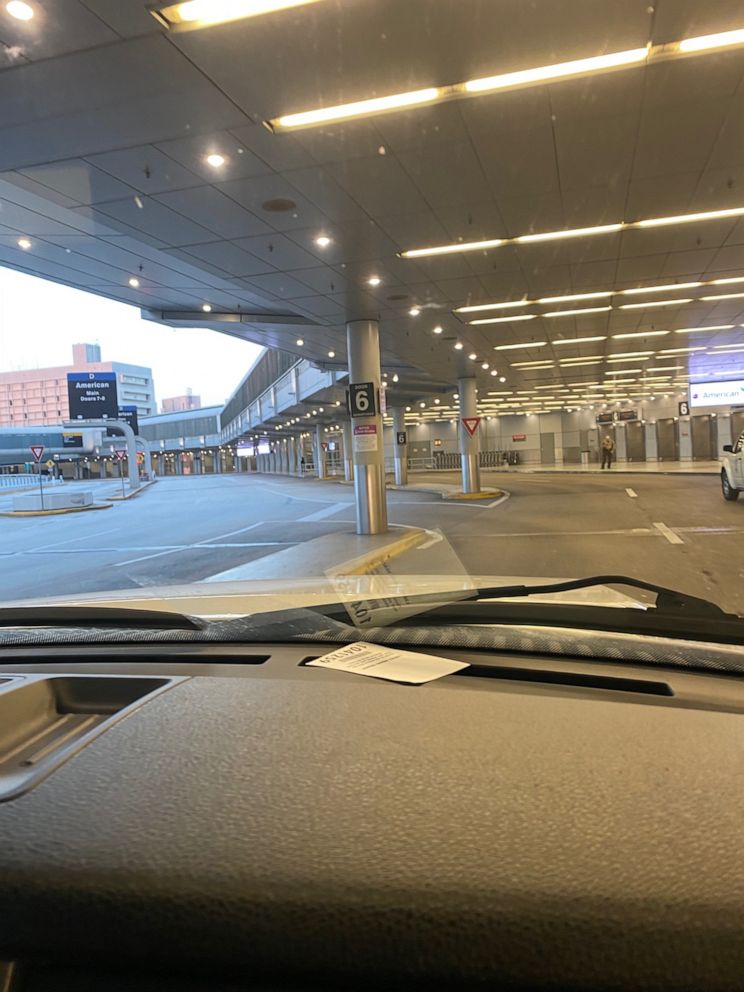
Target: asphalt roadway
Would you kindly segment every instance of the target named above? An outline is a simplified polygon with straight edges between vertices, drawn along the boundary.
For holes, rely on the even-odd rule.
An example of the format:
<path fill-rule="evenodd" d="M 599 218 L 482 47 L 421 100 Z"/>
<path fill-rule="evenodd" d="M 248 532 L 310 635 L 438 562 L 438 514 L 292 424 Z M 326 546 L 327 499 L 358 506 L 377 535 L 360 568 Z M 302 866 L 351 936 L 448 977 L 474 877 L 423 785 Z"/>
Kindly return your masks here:
<path fill-rule="evenodd" d="M 694 593 L 744 615 L 744 497 L 737 503 L 724 502 L 715 476 L 599 474 L 484 474 L 484 484 L 506 487 L 511 496 L 498 504 L 447 501 L 424 492 L 388 492 L 390 523 L 441 530 L 468 572 L 481 575 L 575 577 L 601 573 L 626 574 Z M 136 498 L 97 512 L 33 518 L 0 517 L 0 603 L 18 599 L 195 582 L 324 534 L 354 531 L 353 489 L 337 483 L 272 476 L 225 475 L 162 479 Z M 455 474 L 413 477 L 411 481 L 456 481 Z M 115 485 L 100 482 L 97 495 L 114 494 Z M 0 509 L 8 506 L 8 497 L 1 496 Z"/>

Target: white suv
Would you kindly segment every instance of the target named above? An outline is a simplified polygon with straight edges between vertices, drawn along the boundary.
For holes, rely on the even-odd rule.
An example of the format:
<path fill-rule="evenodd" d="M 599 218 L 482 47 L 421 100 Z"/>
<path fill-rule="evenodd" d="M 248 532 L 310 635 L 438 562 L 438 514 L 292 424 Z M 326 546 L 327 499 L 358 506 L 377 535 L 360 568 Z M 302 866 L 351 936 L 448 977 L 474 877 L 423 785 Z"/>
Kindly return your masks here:
<path fill-rule="evenodd" d="M 722 459 L 721 482 L 724 500 L 732 501 L 737 500 L 741 491 L 744 490 L 744 431 L 734 445 L 724 445 L 723 449 L 725 453 Z"/>

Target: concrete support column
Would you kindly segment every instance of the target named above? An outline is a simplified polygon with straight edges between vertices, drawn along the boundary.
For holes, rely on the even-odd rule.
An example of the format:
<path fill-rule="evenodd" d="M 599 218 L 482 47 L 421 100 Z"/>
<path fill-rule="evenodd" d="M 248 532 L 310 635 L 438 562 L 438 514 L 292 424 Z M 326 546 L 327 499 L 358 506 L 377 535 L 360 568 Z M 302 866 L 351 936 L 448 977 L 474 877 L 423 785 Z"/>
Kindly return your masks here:
<path fill-rule="evenodd" d="M 354 477 L 353 464 L 352 435 L 352 425 L 350 420 L 343 424 L 343 455 L 344 477 L 346 482 L 352 482 Z"/>
<path fill-rule="evenodd" d="M 481 488 L 479 458 L 480 442 L 478 429 L 472 437 L 463 422 L 463 418 L 472 418 L 477 417 L 477 402 L 476 381 L 474 377 L 459 379 L 458 384 L 460 418 L 459 427 L 459 441 L 461 460 L 462 484 L 464 493 L 470 493 L 479 492 Z"/>
<path fill-rule="evenodd" d="M 691 461 L 693 454 L 692 449 L 691 426 L 691 421 L 689 417 L 679 418 L 676 425 L 679 433 L 679 457 L 681 461 Z"/>
<path fill-rule="evenodd" d="M 621 462 L 627 461 L 627 440 L 625 424 L 619 423 L 615 423 L 615 447 L 614 460 Z"/>
<path fill-rule="evenodd" d="M 646 461 L 658 461 L 658 443 L 656 423 L 647 423 L 644 425 L 645 439 Z"/>
<path fill-rule="evenodd" d="M 318 479 L 326 479 L 326 465 L 325 452 L 322 446 L 324 442 L 324 433 L 321 425 L 317 423 L 316 428 L 315 449 L 314 456 L 316 468 L 316 472 Z"/>
<path fill-rule="evenodd" d="M 388 532 L 385 484 L 383 430 L 382 418 L 378 409 L 381 377 L 378 321 L 371 320 L 358 320 L 347 323 L 347 346 L 350 388 L 359 383 L 371 383 L 376 411 L 375 416 L 357 416 L 353 418 L 352 444 L 357 533 L 363 535 L 371 535 Z"/>
<path fill-rule="evenodd" d="M 719 413 L 716 418 L 716 433 L 717 445 L 715 455 L 718 459 L 723 453 L 723 446 L 732 443 L 732 423 L 730 414 L 723 414 Z"/>
<path fill-rule="evenodd" d="M 405 424 L 405 409 L 398 407 L 392 410 L 393 424 L 393 444 L 395 481 L 396 485 L 401 486 L 406 485 L 408 481 L 407 436 Z M 398 439 L 402 435 L 406 436 L 406 441 L 400 444 Z"/>
<path fill-rule="evenodd" d="M 288 441 L 288 473 L 294 475 L 296 472 L 296 464 L 297 460 L 296 453 L 296 441 L 294 436 L 291 436 Z"/>

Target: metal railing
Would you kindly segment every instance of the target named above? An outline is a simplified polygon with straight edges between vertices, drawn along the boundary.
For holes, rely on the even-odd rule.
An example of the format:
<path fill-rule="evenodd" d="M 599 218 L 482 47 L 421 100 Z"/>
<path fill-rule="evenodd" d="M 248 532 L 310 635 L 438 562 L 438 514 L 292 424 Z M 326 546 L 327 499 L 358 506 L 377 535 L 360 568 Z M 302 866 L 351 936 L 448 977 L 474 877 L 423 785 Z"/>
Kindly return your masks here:
<path fill-rule="evenodd" d="M 39 483 L 39 477 L 35 474 L 30 474 L 20 473 L 18 474 L 0 474 L 0 490 L 5 490 L 23 488 L 34 486 L 38 487 Z M 42 484 L 47 485 L 53 485 L 63 481 L 42 475 Z"/>

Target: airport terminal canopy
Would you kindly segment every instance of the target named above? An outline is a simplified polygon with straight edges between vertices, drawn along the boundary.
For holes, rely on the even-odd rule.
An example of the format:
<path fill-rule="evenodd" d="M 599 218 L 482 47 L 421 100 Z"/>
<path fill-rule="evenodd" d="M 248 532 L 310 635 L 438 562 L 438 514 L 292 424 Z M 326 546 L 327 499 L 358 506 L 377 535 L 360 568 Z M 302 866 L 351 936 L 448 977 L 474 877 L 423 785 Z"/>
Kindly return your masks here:
<path fill-rule="evenodd" d="M 495 412 L 536 408 L 542 387 L 564 389 L 539 405 L 547 410 L 659 388 L 686 389 L 688 378 L 732 375 L 740 368 L 744 309 L 744 11 L 735 0 L 704 4 L 690 0 L 499 0 L 200 0 L 154 8 L 139 0 L 33 0 L 0 5 L 0 263 L 141 307 L 148 317 L 178 326 L 207 326 L 341 369 L 347 366 L 345 322 L 361 318 L 380 319 L 382 365 L 425 396 L 427 380 L 450 384 L 474 374 Z"/>

